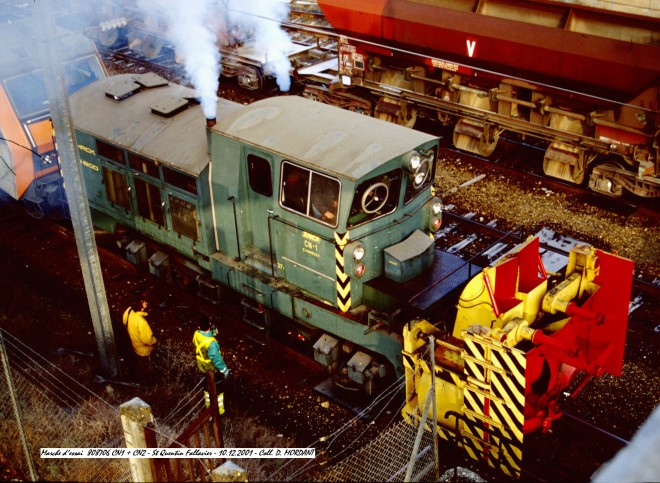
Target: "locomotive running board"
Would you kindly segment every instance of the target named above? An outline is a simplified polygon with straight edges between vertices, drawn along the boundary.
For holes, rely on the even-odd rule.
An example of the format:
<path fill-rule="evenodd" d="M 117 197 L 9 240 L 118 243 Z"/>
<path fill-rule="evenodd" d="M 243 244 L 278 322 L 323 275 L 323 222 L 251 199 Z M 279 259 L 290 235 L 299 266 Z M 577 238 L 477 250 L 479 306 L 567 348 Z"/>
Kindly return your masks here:
<path fill-rule="evenodd" d="M 466 380 L 463 390 L 464 400 L 464 424 L 465 430 L 461 432 L 462 446 L 473 459 L 486 461 L 492 468 L 497 468 L 509 476 L 519 478 L 521 471 L 524 416 L 526 356 L 523 351 L 505 346 L 496 340 L 463 331 L 462 336 L 465 342 L 462 353 L 465 363 L 464 372 Z"/>
<path fill-rule="evenodd" d="M 414 279 L 402 284 L 394 282 L 383 275 L 366 283 L 367 286 L 374 290 L 382 293 L 394 300 L 398 300 L 400 306 L 411 306 L 421 311 L 427 311 L 434 305 L 458 288 L 462 286 L 474 276 L 481 271 L 483 267 L 464 261 L 460 256 L 436 250 L 433 265 L 426 272 Z"/>

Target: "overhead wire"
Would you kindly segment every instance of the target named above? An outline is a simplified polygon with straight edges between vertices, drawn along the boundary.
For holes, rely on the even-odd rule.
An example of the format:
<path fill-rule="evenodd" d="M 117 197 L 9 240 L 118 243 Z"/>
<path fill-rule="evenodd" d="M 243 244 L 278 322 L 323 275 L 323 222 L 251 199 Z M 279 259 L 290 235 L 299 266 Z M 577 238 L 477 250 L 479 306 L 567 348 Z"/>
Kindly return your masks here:
<path fill-rule="evenodd" d="M 54 399 L 67 409 L 75 409 L 80 410 L 92 417 L 96 416 L 85 402 L 82 394 L 86 394 L 101 402 L 110 409 L 116 411 L 117 407 L 95 393 L 38 353 L 12 334 L 0 327 L 8 352 L 11 348 L 11 355 L 14 360 L 21 363 L 15 366 L 30 379 L 35 379 L 23 368 L 36 367 L 39 374 L 38 383 L 42 385 Z M 190 408 L 173 426 L 178 426 L 194 412 L 196 408 Z M 62 389 L 63 381 L 80 390 L 79 392 Z M 156 430 L 160 435 L 169 440 L 175 440 L 169 434 Z M 173 419 L 174 411 L 168 415 L 168 419 Z M 198 391 L 201 382 L 192 390 Z M 194 394 L 188 399 L 189 403 L 194 398 Z M 180 403 L 177 407 L 183 405 Z"/>
<path fill-rule="evenodd" d="M 45 157 L 33 149 L 27 146 L 21 144 L 8 138 L 7 138 L 0 136 L 0 140 L 6 141 L 11 143 L 21 148 L 31 152 L 32 153 L 37 156 L 45 162 L 48 162 Z M 5 160 L 5 164 L 11 171 L 11 169 L 7 164 Z M 12 174 L 16 174 L 15 173 L 12 169 Z"/>

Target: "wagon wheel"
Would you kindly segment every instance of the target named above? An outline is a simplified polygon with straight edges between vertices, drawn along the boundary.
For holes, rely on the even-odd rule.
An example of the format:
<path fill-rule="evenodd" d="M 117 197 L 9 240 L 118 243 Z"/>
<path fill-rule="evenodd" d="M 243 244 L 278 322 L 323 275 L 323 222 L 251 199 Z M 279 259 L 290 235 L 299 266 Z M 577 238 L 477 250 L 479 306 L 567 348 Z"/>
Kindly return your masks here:
<path fill-rule="evenodd" d="M 380 100 L 382 100 L 381 109 L 376 108 L 376 118 L 411 128 L 413 127 L 417 119 L 418 110 L 402 100 L 401 102 L 385 97 Z M 392 106 L 391 108 L 385 108 L 386 103 Z"/>
<path fill-rule="evenodd" d="M 578 185 L 582 185 L 586 178 L 586 171 L 584 168 L 580 168 L 576 166 L 565 163 L 560 163 L 546 159 L 543 160 L 543 170 L 545 175 L 565 180 Z"/>
<path fill-rule="evenodd" d="M 100 44 L 107 48 L 111 47 L 115 45 L 119 39 L 119 30 L 115 28 L 105 30 L 99 30 L 98 35 L 98 40 Z"/>
<path fill-rule="evenodd" d="M 587 164 L 584 159 L 585 154 L 583 150 L 579 150 L 577 157 L 573 163 L 559 161 L 545 157 L 543 161 L 543 171 L 545 175 L 568 181 L 577 185 L 583 185 L 586 179 L 587 172 L 586 168 Z"/>
<path fill-rule="evenodd" d="M 477 146 L 478 153 L 482 156 L 487 157 L 491 155 L 494 151 L 497 146 L 499 136 L 496 136 L 493 141 L 487 142 L 483 137 L 479 139 Z"/>
<path fill-rule="evenodd" d="M 142 51 L 144 55 L 147 59 L 152 59 L 156 58 L 160 54 L 162 47 L 162 43 L 156 37 L 152 35 L 148 35 L 142 42 Z"/>
<path fill-rule="evenodd" d="M 377 212 L 384 206 L 387 201 L 389 190 L 388 186 L 384 182 L 379 182 L 371 185 L 364 193 L 361 199 L 362 205 L 361 205 L 364 212 L 370 214 Z"/>
<path fill-rule="evenodd" d="M 248 66 L 244 66 L 239 74 L 237 79 L 240 86 L 246 89 L 251 90 L 258 91 L 262 89 L 264 84 L 264 80 L 262 75 L 257 68 Z"/>
<path fill-rule="evenodd" d="M 398 115 L 397 123 L 406 127 L 413 128 L 414 124 L 416 123 L 417 117 L 418 112 L 416 108 L 411 107 L 410 105 L 406 105 L 406 107 L 402 109 L 399 116 Z"/>
<path fill-rule="evenodd" d="M 485 123 L 483 126 L 483 131 L 480 136 L 477 143 L 476 148 L 478 153 L 483 156 L 486 157 L 490 156 L 494 151 L 497 146 L 499 138 L 500 132 L 497 126 L 491 124 Z"/>
<path fill-rule="evenodd" d="M 584 169 L 580 169 L 576 167 L 572 167 L 571 170 L 574 182 L 578 185 L 582 185 L 585 181 L 586 177 L 586 170 Z"/>

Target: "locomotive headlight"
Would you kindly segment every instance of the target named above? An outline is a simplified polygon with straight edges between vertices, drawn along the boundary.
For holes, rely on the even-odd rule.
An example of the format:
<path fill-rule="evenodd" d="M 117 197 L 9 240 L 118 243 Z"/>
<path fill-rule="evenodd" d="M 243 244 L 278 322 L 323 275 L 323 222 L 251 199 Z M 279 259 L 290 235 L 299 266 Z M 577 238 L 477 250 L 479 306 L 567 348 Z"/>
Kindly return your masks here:
<path fill-rule="evenodd" d="M 442 202 L 438 200 L 439 201 L 435 201 L 432 205 L 432 213 L 436 216 L 438 216 L 442 211 L 443 207 Z"/>
<path fill-rule="evenodd" d="M 420 154 L 416 151 L 412 151 L 404 155 L 404 166 L 409 172 L 414 173 L 418 170 L 422 162 Z"/>
<path fill-rule="evenodd" d="M 429 229 L 433 232 L 438 231 L 442 224 L 442 214 L 443 206 L 442 201 L 438 198 L 434 198 L 430 206 L 430 210 Z"/>
<path fill-rule="evenodd" d="M 351 254 L 355 262 L 360 262 L 363 260 L 365 253 L 365 245 L 361 242 L 354 242 L 349 245 L 349 249 L 348 253 L 352 253 Z"/>
<path fill-rule="evenodd" d="M 430 163 L 426 158 L 419 166 L 413 177 L 413 184 L 416 189 L 422 186 L 426 181 L 430 171 Z"/>
<path fill-rule="evenodd" d="M 433 150 L 428 150 L 425 154 L 425 159 L 432 165 L 435 160 L 435 155 Z"/>

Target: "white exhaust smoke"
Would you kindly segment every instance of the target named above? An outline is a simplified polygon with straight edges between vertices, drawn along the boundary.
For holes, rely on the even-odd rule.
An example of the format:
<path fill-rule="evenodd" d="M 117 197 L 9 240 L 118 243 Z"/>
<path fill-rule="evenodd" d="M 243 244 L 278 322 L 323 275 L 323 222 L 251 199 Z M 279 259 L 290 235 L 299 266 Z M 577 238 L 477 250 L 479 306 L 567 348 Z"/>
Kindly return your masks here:
<path fill-rule="evenodd" d="M 287 19 L 289 11 L 289 4 L 280 0 L 229 0 L 227 13 L 230 20 L 254 32 L 254 46 L 256 51 L 264 55 L 266 62 L 266 68 L 269 73 L 274 76 L 280 90 L 284 92 L 288 91 L 290 87 L 290 72 L 291 66 L 287 55 L 291 51 L 292 43 L 288 35 L 280 27 L 281 22 Z"/>
<path fill-rule="evenodd" d="M 217 104 L 217 93 L 219 81 L 219 65 L 220 57 L 216 44 L 216 34 L 210 30 L 207 20 L 212 12 L 213 0 L 190 0 L 183 2 L 176 0 L 138 0 L 138 5 L 147 16 L 154 16 L 164 20 L 167 31 L 167 35 L 175 45 L 178 53 L 184 57 L 186 72 L 195 88 L 205 114 L 206 118 L 214 118 Z"/>
<path fill-rule="evenodd" d="M 137 0 L 137 5 L 146 16 L 152 16 L 163 20 L 167 36 L 174 44 L 178 55 L 183 58 L 187 75 L 196 90 L 201 102 L 205 117 L 209 119 L 216 117 L 217 99 L 220 71 L 220 55 L 217 43 L 222 32 L 228 30 L 227 25 L 239 24 L 243 29 L 249 29 L 253 34 L 254 49 L 267 60 L 266 68 L 276 79 L 280 90 L 287 91 L 290 87 L 289 71 L 291 67 L 287 55 L 292 44 L 288 36 L 280 27 L 280 22 L 287 17 L 289 5 L 281 0 L 189 0 L 185 2 L 178 0 Z"/>

